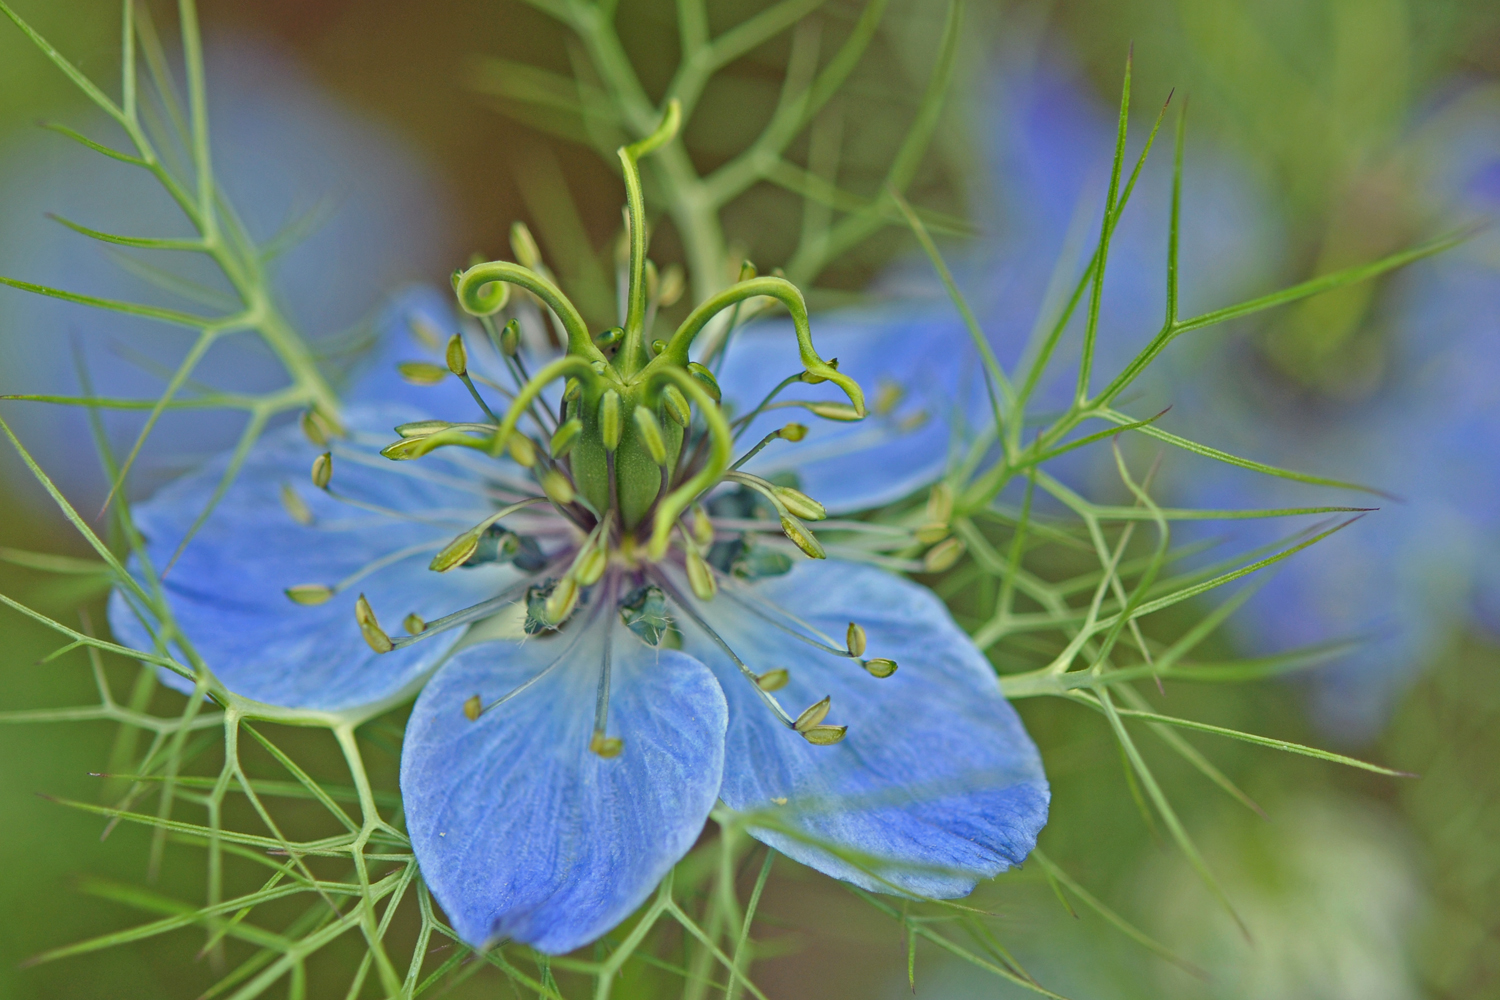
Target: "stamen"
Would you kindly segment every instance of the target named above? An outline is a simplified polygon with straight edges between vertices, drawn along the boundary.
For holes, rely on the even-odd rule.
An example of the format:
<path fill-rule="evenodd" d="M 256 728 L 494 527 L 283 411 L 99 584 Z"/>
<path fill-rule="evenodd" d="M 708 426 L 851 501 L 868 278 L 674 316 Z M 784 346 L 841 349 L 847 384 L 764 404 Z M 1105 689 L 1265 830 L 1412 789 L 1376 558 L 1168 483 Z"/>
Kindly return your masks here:
<path fill-rule="evenodd" d="M 305 527 L 314 524 L 315 516 L 311 509 L 296 491 L 292 484 L 284 482 L 280 488 L 280 499 L 289 516 L 298 524 Z"/>
<path fill-rule="evenodd" d="M 739 657 L 729 645 L 696 611 L 674 586 L 664 573 L 654 571 L 653 576 L 664 591 L 687 616 L 717 645 L 725 652 L 741 673 L 755 688 L 760 698 L 782 723 L 789 728 L 795 728 L 794 720 L 780 705 L 768 690 L 761 686 L 761 676 L 752 671 Z M 776 672 L 771 670 L 767 676 Z"/>
<path fill-rule="evenodd" d="M 331 480 L 332 470 L 332 459 L 331 452 L 324 452 L 315 459 L 311 469 L 311 480 L 317 488 L 326 490 Z"/>
<path fill-rule="evenodd" d="M 473 722 L 482 714 L 497 707 L 532 687 L 560 665 L 569 661 L 573 652 L 592 626 L 604 602 L 600 602 L 584 627 L 578 630 L 554 660 L 536 674 L 505 694 L 487 704 L 483 704 L 480 695 L 476 694 L 464 702 L 464 714 Z"/>
<path fill-rule="evenodd" d="M 389 640 L 392 649 L 404 648 L 440 633 L 487 617 L 514 602 L 528 584 L 524 582 L 512 587 L 495 597 L 426 623 L 426 627 L 421 632 Z"/>
<path fill-rule="evenodd" d="M 735 435 L 736 440 L 748 427 L 753 420 L 770 407 L 776 397 L 785 389 L 794 383 L 799 382 L 804 373 L 800 371 L 785 378 L 767 394 L 765 398 L 750 412 L 734 421 Z"/>
<path fill-rule="evenodd" d="M 590 742 L 590 750 L 602 758 L 609 759 L 619 755 L 623 747 L 623 741 L 618 737 L 610 737 L 606 735 L 611 674 L 612 634 L 612 622 L 606 622 L 600 676 L 596 698 L 595 718 L 593 731 Z M 601 601 L 600 606 L 607 602 Z"/>
<path fill-rule="evenodd" d="M 850 656 L 859 657 L 864 654 L 867 644 L 867 636 L 864 628 L 854 622 L 849 622 L 846 641 L 847 650 Z"/>
<path fill-rule="evenodd" d="M 785 668 L 775 668 L 756 677 L 755 683 L 762 691 L 771 692 L 784 688 L 789 682 L 789 671 Z"/>
<path fill-rule="evenodd" d="M 424 619 L 414 612 L 407 615 L 403 621 L 403 626 L 409 634 L 414 635 L 419 634 L 425 630 L 427 626 Z"/>
<path fill-rule="evenodd" d="M 393 641 L 380 627 L 377 619 L 365 595 L 361 594 L 356 601 L 355 615 L 362 634 L 368 645 L 377 653 L 384 654 L 395 648 Z"/>
<path fill-rule="evenodd" d="M 932 573 L 940 573 L 952 567 L 964 553 L 966 547 L 963 540 L 955 536 L 950 536 L 932 547 L 923 555 L 923 567 L 925 572 Z"/>
<path fill-rule="evenodd" d="M 475 552 L 484 533 L 493 525 L 506 516 L 533 504 L 549 502 L 547 497 L 531 497 L 503 508 L 452 540 L 436 554 L 429 565 L 429 569 L 435 572 L 446 572 L 465 563 Z"/>
<path fill-rule="evenodd" d="M 780 439 L 785 439 L 791 441 L 800 441 L 806 434 L 806 426 L 795 423 L 791 423 L 764 436 L 763 439 L 730 466 L 729 471 L 733 472 L 739 469 L 773 441 Z"/>
<path fill-rule="evenodd" d="M 467 355 L 461 333 L 454 333 L 448 342 L 445 358 L 449 370 L 463 382 L 473 399 L 493 423 L 499 424 L 499 419 L 492 411 L 479 393 L 470 377 L 467 367 Z"/>
<path fill-rule="evenodd" d="M 429 386 L 439 384 L 449 375 L 449 371 L 442 366 L 428 362 L 420 361 L 405 361 L 397 364 L 397 371 L 401 378 L 410 384 L 421 386 Z"/>

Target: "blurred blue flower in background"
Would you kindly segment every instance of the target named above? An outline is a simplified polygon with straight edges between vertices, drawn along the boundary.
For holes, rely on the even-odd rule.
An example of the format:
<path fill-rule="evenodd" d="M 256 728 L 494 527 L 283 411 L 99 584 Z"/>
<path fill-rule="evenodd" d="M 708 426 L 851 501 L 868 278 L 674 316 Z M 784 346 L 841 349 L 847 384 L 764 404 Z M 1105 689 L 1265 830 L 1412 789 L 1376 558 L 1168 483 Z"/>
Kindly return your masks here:
<path fill-rule="evenodd" d="M 448 216 L 442 186 L 417 152 L 394 132 L 331 99 L 284 56 L 241 38 L 208 47 L 208 94 L 215 170 L 224 194 L 262 247 L 280 250 L 272 267 L 279 304 L 296 329 L 331 356 L 351 351 L 374 303 L 397 282 L 445 271 Z M 93 241 L 45 217 L 49 212 L 94 229 L 134 236 L 192 236 L 181 212 L 147 171 L 100 156 L 53 132 L 10 138 L 0 172 L 0 274 L 79 293 L 175 308 L 222 310 L 191 295 L 226 297 L 231 290 L 209 261 L 191 253 L 128 250 Z M 70 339 L 76 339 L 98 395 L 154 399 L 190 343 L 194 332 L 8 288 L 0 288 L 0 393 L 80 394 Z M 87 416 L 82 410 L 32 403 L 7 405 L 4 416 L 81 509 L 99 504 L 108 482 L 88 442 Z M 232 442 L 244 421 L 243 413 L 199 409 L 167 413 L 154 431 L 133 482 L 140 495 Z M 216 343 L 197 370 L 196 378 L 225 391 L 265 391 L 285 383 L 280 366 L 252 333 L 242 333 Z M 117 453 L 126 453 L 145 415 L 115 411 L 103 415 Z M 120 144 L 117 129 L 100 114 L 63 121 L 105 144 Z M 159 286 L 164 274 L 173 276 L 171 289 Z M 24 491 L 30 476 L 11 477 Z"/>
<path fill-rule="evenodd" d="M 1475 619 L 1500 629 L 1500 422 L 1500 238 L 1487 229 L 1458 248 L 1414 265 L 1391 279 L 1379 323 L 1387 343 L 1381 381 L 1360 399 L 1336 401 L 1296 394 L 1263 373 L 1243 342 L 1230 342 L 1176 390 L 1209 443 L 1257 461 L 1370 486 L 1394 496 L 1369 502 L 1382 509 L 1289 560 L 1237 616 L 1235 627 L 1250 648 L 1260 653 L 1343 639 L 1360 639 L 1353 651 L 1314 674 L 1317 712 L 1330 730 L 1357 741 L 1378 731 L 1394 698 Z M 1500 209 L 1500 134 L 1493 91 L 1454 98 L 1434 112 L 1412 139 L 1418 184 L 1432 228 L 1476 222 Z M 1352 495 L 1195 462 L 1182 476 L 1177 488 L 1188 505 L 1288 506 L 1350 502 Z M 1236 545 L 1267 544 L 1287 531 L 1273 522 L 1243 522 L 1233 532 Z"/>

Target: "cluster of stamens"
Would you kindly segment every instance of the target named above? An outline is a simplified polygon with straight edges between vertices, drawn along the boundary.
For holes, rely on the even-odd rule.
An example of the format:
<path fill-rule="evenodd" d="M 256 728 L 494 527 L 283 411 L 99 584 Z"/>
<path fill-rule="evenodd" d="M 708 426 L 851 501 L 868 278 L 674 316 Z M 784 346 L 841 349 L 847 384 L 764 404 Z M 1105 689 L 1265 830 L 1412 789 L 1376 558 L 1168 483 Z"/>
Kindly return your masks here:
<path fill-rule="evenodd" d="M 781 722 L 817 746 L 838 743 L 847 727 L 826 724 L 832 701 L 827 696 L 793 717 L 773 697 L 791 678 L 785 666 L 755 672 L 701 616 L 696 606 L 726 595 L 744 611 L 826 652 L 854 660 L 876 678 L 897 670 L 892 659 L 866 657 L 866 631 L 851 621 L 841 644 L 738 583 L 792 568 L 782 537 L 811 558 L 825 558 L 824 548 L 806 524 L 827 517 L 822 504 L 793 486 L 775 483 L 741 470 L 746 462 L 776 441 L 799 442 L 808 428 L 793 421 L 771 432 L 731 461 L 742 434 L 768 409 L 797 405 L 826 420 L 863 420 L 865 403 L 859 386 L 813 350 L 802 294 L 785 279 L 743 266 L 739 282 L 695 308 L 668 340 L 647 340 L 651 323 L 682 291 L 681 277 L 662 278 L 646 258 L 646 234 L 636 161 L 673 137 L 678 117 L 675 104 L 653 136 L 619 151 L 627 184 L 628 283 L 623 325 L 592 336 L 578 312 L 554 284 L 524 224 L 513 228 L 512 247 L 519 262 L 482 261 L 452 276 L 461 308 L 476 320 L 506 366 L 512 386 L 471 374 L 464 333 L 453 333 L 446 343 L 446 367 L 418 361 L 400 366 L 407 381 L 432 383 L 452 375 L 462 381 L 486 419 L 474 422 L 425 421 L 403 424 L 380 454 L 393 461 L 415 460 L 444 448 L 474 449 L 496 459 L 507 456 L 526 471 L 527 481 L 508 480 L 497 510 L 438 549 L 428 567 L 438 574 L 490 563 L 512 564 L 526 579 L 491 599 L 431 622 L 409 614 L 404 637 L 387 634 L 363 594 L 355 602 L 358 627 L 373 650 L 383 654 L 513 608 L 525 611 L 524 631 L 534 637 L 568 635 L 551 666 L 515 690 L 487 703 L 476 693 L 462 707 L 471 722 L 528 687 L 567 659 L 590 624 L 612 609 L 628 629 L 651 647 L 681 641 L 676 622 L 692 623 L 727 654 Z M 779 301 L 792 315 L 802 365 L 745 415 L 726 413 L 713 369 L 688 357 L 694 339 L 713 323 L 722 335 L 705 362 L 720 360 L 745 302 Z M 512 304 L 512 285 L 521 290 L 516 306 L 533 307 L 566 350 L 531 374 L 516 315 L 501 327 L 495 317 Z M 619 754 L 622 741 L 606 734 L 609 676 L 606 641 L 591 749 L 604 758 Z M 792 385 L 826 381 L 844 390 L 848 403 L 781 401 L 780 394 Z M 333 586 L 301 584 L 286 591 L 298 603 L 321 604 L 370 570 Z M 333 444 L 313 463 L 313 484 L 344 500 L 333 488 Z M 327 415 L 313 413 L 303 427 L 316 442 L 336 442 L 339 430 Z M 507 398 L 503 413 L 491 408 L 481 385 Z"/>

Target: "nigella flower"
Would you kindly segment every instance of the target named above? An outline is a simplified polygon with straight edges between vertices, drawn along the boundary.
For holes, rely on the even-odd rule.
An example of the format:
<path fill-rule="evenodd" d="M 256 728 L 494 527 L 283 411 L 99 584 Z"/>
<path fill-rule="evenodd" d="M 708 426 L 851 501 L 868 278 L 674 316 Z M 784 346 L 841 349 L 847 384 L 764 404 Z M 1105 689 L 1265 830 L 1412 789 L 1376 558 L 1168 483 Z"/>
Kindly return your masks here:
<path fill-rule="evenodd" d="M 174 614 L 227 700 L 257 712 L 333 720 L 363 717 L 420 689 L 403 745 L 401 781 L 407 826 L 425 879 L 461 937 L 477 946 L 506 937 L 559 953 L 592 941 L 631 913 L 694 842 L 716 801 L 751 814 L 750 832 L 790 857 L 869 889 L 928 897 L 955 897 L 1027 856 L 1046 817 L 1049 793 L 1036 752 L 985 659 L 930 592 L 871 564 L 870 523 L 829 523 L 853 540 L 825 547 L 808 523 L 912 493 L 939 468 L 953 426 L 952 370 L 968 363 L 959 351 L 932 353 L 916 328 L 904 342 L 835 329 L 836 362 L 816 351 L 800 293 L 780 277 L 751 278 L 700 305 L 667 341 L 649 341 L 644 224 L 634 163 L 675 128 L 673 113 L 654 137 L 624 151 L 632 246 L 624 326 L 595 335 L 539 269 L 500 261 L 454 275 L 458 300 L 491 336 L 460 335 L 432 297 L 412 292 L 389 316 L 407 380 L 442 382 L 430 397 L 463 412 L 424 413 L 392 398 L 413 396 L 375 372 L 341 415 L 321 414 L 265 438 L 164 582 Z M 211 496 L 227 457 L 170 486 L 136 512 L 153 556 L 168 557 Z M 792 313 L 794 340 L 775 329 L 737 334 L 718 377 L 688 353 L 706 325 L 768 296 Z M 744 461 L 775 449 L 805 450 L 799 485 L 829 497 L 827 506 L 788 481 L 743 472 Z M 521 318 L 541 319 L 534 302 L 549 308 L 565 352 L 549 358 L 523 349 Z M 146 648 L 154 639 L 120 593 L 110 616 L 120 638 Z M 860 382 L 882 387 L 868 408 Z"/>

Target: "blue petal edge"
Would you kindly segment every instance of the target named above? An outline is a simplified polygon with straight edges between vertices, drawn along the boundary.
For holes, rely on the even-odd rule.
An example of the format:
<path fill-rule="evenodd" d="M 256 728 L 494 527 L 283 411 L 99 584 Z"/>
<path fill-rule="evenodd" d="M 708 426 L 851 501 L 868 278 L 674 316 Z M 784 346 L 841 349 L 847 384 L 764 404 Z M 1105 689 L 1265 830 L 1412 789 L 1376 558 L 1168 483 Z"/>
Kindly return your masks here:
<path fill-rule="evenodd" d="M 877 569 L 839 561 L 800 562 L 791 574 L 747 586 L 727 581 L 718 598 L 698 610 L 754 672 L 786 667 L 792 680 L 775 695 L 792 716 L 827 695 L 833 696 L 827 724 L 848 726 L 847 738 L 833 746 L 814 746 L 778 722 L 723 652 L 692 624 L 684 624 L 685 648 L 716 671 L 730 704 L 722 800 L 734 810 L 762 810 L 769 821 L 751 829 L 756 837 L 805 864 L 870 890 L 928 897 L 956 897 L 1028 856 L 1046 819 L 1050 794 L 1037 750 L 1004 697 L 990 665 L 930 591 Z M 841 646 L 848 623 L 856 620 L 868 633 L 868 656 L 896 659 L 900 669 L 884 680 L 868 675 L 857 661 L 822 651 L 788 634 L 771 621 L 789 622 L 788 612 L 822 632 L 831 645 Z"/>

